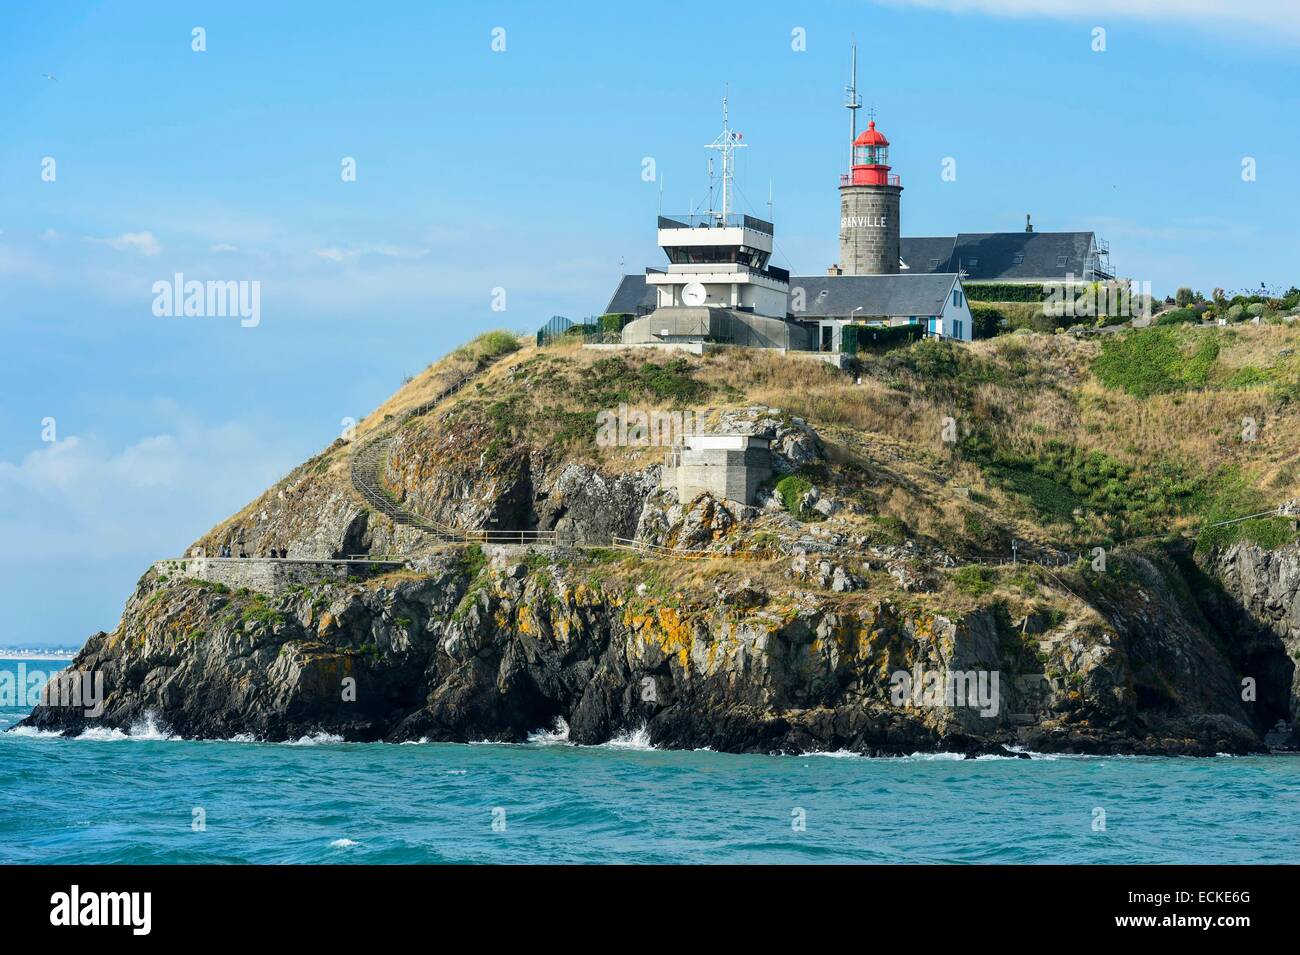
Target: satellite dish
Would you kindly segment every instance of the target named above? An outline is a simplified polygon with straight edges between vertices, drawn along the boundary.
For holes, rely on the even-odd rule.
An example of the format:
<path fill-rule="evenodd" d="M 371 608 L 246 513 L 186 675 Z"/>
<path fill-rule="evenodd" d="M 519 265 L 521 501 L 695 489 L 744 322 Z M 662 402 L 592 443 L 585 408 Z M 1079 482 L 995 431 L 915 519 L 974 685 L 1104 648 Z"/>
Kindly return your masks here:
<path fill-rule="evenodd" d="M 681 295 L 683 303 L 688 306 L 696 306 L 703 305 L 707 299 L 707 293 L 703 285 L 697 282 L 692 282 L 685 285 L 682 290 Z"/>

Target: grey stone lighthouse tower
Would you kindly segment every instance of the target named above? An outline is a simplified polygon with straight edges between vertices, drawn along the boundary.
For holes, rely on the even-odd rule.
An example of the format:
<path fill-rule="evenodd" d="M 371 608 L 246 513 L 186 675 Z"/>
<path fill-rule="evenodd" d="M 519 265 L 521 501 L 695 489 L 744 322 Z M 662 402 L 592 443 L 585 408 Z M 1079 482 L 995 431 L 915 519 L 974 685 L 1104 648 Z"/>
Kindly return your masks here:
<path fill-rule="evenodd" d="M 845 275 L 894 274 L 899 273 L 899 213 L 902 188 L 899 176 L 889 174 L 888 155 L 889 141 L 876 128 L 873 119 L 867 129 L 853 141 L 851 172 L 841 176 L 840 265 Z"/>

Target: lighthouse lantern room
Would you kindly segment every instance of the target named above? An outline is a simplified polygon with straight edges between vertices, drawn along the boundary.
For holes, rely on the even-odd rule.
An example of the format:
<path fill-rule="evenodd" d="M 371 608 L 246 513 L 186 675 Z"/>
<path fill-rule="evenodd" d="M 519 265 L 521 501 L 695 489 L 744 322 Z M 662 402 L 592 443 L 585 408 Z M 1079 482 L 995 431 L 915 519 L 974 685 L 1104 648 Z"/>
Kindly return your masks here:
<path fill-rule="evenodd" d="M 850 174 L 844 184 L 859 185 L 900 185 L 900 177 L 889 175 L 890 166 L 888 164 L 889 140 L 877 130 L 874 119 L 869 122 L 868 128 L 853 143 L 853 162 Z"/>

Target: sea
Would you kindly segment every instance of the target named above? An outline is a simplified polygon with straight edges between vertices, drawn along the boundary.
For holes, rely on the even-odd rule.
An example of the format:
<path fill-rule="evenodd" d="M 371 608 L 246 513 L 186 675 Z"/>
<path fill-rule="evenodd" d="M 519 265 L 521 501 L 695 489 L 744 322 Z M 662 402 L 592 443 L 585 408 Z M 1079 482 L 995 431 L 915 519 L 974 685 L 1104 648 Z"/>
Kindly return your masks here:
<path fill-rule="evenodd" d="M 573 746 L 562 723 L 542 728 L 524 744 L 348 743 L 324 734 L 282 743 L 178 740 L 155 718 L 127 730 L 93 729 L 73 739 L 12 727 L 31 710 L 27 705 L 0 706 L 0 864 L 400 863 L 1300 863 L 1300 756 L 1181 758 L 1049 756 L 966 759 L 928 753 L 884 760 L 834 752 L 793 756 L 657 750 L 640 727 L 602 746 Z M 63 669 L 68 661 L 25 661 L 26 671 Z M 0 661 L 0 671 L 16 672 L 18 661 Z"/>

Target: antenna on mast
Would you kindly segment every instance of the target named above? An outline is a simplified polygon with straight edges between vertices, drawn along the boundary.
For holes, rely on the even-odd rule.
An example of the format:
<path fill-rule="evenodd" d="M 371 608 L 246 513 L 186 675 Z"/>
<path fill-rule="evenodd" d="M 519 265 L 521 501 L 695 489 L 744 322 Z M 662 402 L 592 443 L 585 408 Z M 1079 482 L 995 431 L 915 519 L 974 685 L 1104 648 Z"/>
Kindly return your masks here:
<path fill-rule="evenodd" d="M 862 107 L 856 84 L 856 42 L 854 41 L 851 48 L 851 69 L 850 82 L 846 89 L 846 97 L 845 106 L 850 112 L 850 127 L 851 131 L 850 140 L 850 168 L 854 163 L 853 151 L 853 144 L 856 139 L 856 111 Z"/>
<path fill-rule="evenodd" d="M 720 150 L 722 168 L 721 177 L 721 199 L 722 207 L 720 212 L 721 220 L 724 226 L 733 206 L 731 196 L 734 177 L 734 149 L 743 148 L 748 144 L 741 142 L 743 135 L 731 129 L 729 125 L 728 96 L 724 94 L 723 103 L 723 129 L 719 137 L 705 148 Z M 710 181 L 712 186 L 712 162 L 710 158 Z"/>

